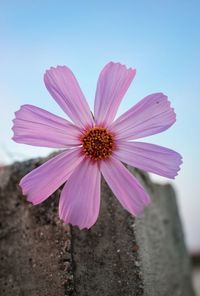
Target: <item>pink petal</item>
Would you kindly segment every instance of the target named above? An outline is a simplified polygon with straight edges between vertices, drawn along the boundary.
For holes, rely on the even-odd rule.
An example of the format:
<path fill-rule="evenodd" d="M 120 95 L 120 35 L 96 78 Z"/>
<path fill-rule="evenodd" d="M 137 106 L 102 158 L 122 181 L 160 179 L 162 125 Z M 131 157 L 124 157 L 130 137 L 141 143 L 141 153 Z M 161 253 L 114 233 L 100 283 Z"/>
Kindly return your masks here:
<path fill-rule="evenodd" d="M 82 161 L 83 156 L 81 156 L 81 152 L 80 148 L 70 150 L 66 151 L 56 156 L 39 167 L 35 169 L 21 179 L 20 185 L 22 189 L 24 195 L 27 195 L 27 200 L 34 204 L 38 204 L 42 202 L 46 199 L 64 183 L 69 178 L 73 171 L 78 165 Z"/>
<path fill-rule="evenodd" d="M 112 124 L 111 129 L 116 135 L 116 139 L 135 139 L 147 136 L 154 134 L 159 133 L 169 128 L 176 120 L 176 115 L 174 111 L 170 106 L 170 103 L 165 95 L 161 93 L 156 93 L 150 95 L 146 97 L 122 115 Z"/>
<path fill-rule="evenodd" d="M 50 70 L 47 70 L 44 76 L 44 81 L 47 88 L 49 92 L 64 111 L 72 120 L 76 125 L 83 127 L 89 127 L 93 126 L 93 118 L 86 100 L 83 94 L 75 77 L 70 69 L 65 66 L 58 66 L 55 68 L 50 68 Z"/>
<path fill-rule="evenodd" d="M 117 150 L 113 151 L 113 156 L 122 161 L 128 164 L 143 170 L 157 174 L 166 177 L 173 179 L 177 174 L 180 169 L 180 164 L 182 163 L 182 159 L 181 155 L 174 151 L 173 150 L 156 145 L 146 143 L 138 142 L 125 142 L 119 141 L 117 145 Z"/>
<path fill-rule="evenodd" d="M 123 64 L 110 62 L 105 66 L 100 74 L 97 85 L 95 100 L 94 113 L 95 120 L 97 124 L 103 126 L 111 124 L 117 112 L 117 110 L 122 99 L 129 87 L 136 73 L 136 69 L 127 69 Z"/>
<path fill-rule="evenodd" d="M 84 159 L 76 169 L 65 185 L 61 195 L 59 207 L 59 215 L 62 220 L 67 224 L 77 225 L 81 229 L 85 228 L 89 228 L 95 223 L 97 219 L 99 214 L 100 200 L 100 173 L 97 162 L 93 162 L 88 159 Z"/>
<path fill-rule="evenodd" d="M 57 116 L 40 108 L 30 105 L 24 105 L 15 113 L 16 117 L 13 121 L 14 123 L 13 127 L 14 135 L 13 140 L 17 142 L 37 146 L 49 147 L 58 148 L 63 148 L 75 146 L 80 145 L 80 140 L 79 140 L 81 132 L 79 128 L 78 128 L 68 121 Z"/>
<path fill-rule="evenodd" d="M 103 175 L 106 181 L 119 201 L 125 209 L 135 216 L 143 212 L 145 206 L 149 204 L 150 200 L 149 196 L 144 190 L 137 180 L 124 166 L 121 162 L 112 157 L 105 161 L 101 161 L 101 165 L 100 168 Z"/>

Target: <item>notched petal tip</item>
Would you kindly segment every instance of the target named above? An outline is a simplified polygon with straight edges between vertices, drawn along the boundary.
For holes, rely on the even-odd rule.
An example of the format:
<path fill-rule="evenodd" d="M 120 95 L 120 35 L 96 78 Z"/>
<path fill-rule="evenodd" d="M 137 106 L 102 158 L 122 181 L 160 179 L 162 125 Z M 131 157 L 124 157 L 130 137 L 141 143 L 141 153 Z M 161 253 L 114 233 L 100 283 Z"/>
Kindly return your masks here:
<path fill-rule="evenodd" d="M 91 228 L 96 222 L 97 219 L 89 225 L 78 224 L 77 222 L 73 222 L 69 220 L 71 219 L 67 219 L 65 214 L 66 214 L 62 206 L 61 207 L 61 203 L 59 203 L 58 214 L 60 219 L 63 223 L 65 225 L 70 225 L 74 227 L 78 227 L 80 230 L 87 229 L 87 230 Z"/>
<path fill-rule="evenodd" d="M 48 77 L 51 73 L 57 70 L 59 66 L 54 66 L 56 67 L 51 66 L 48 70 L 47 68 L 45 72 L 44 71 L 44 76 L 43 76 L 45 84 L 46 84 Z"/>
<path fill-rule="evenodd" d="M 11 137 L 11 141 L 12 140 L 15 142 L 17 142 L 16 137 L 14 135 Z"/>
<path fill-rule="evenodd" d="M 179 153 L 175 152 L 177 158 L 175 162 L 176 163 L 173 171 L 175 172 L 170 174 L 172 175 L 166 176 L 166 177 L 170 179 L 174 179 L 173 180 L 178 176 L 181 169 L 181 165 L 183 164 L 183 158 Z"/>
<path fill-rule="evenodd" d="M 20 187 L 23 195 L 26 195 L 28 193 L 25 191 L 24 184 L 25 178 L 28 176 L 26 175 L 20 180 L 19 184 L 19 188 Z"/>
<path fill-rule="evenodd" d="M 44 79 L 46 79 L 48 75 L 52 73 L 53 72 L 62 70 L 66 70 L 71 72 L 71 71 L 67 66 L 63 65 L 59 65 L 55 66 L 51 66 L 48 70 L 47 68 L 44 74 Z"/>
<path fill-rule="evenodd" d="M 177 167 L 177 169 L 176 174 L 175 174 L 173 179 L 174 179 L 178 176 L 181 169 L 181 165 L 183 164 L 183 159 L 182 155 L 181 155 L 178 153 L 177 153 L 179 156 Z"/>
<path fill-rule="evenodd" d="M 16 121 L 16 117 L 12 119 L 12 121 L 13 125 L 14 125 Z M 13 129 L 13 126 L 12 127 Z"/>
<path fill-rule="evenodd" d="M 18 110 L 14 112 L 14 116 L 15 116 L 13 120 L 12 119 L 13 122 L 20 117 L 21 113 L 24 111 L 31 109 L 31 107 L 34 107 L 29 104 L 24 104 L 23 106 L 22 104 Z"/>
<path fill-rule="evenodd" d="M 169 96 L 167 96 L 163 94 L 162 93 L 163 97 L 165 97 L 167 102 L 169 105 L 169 107 L 171 112 L 174 116 L 175 122 L 176 120 L 176 114 L 175 109 L 173 106 L 172 108 L 172 104 L 168 97 Z"/>
<path fill-rule="evenodd" d="M 70 225 L 74 227 L 76 227 L 80 230 L 85 230 L 83 229 L 88 230 L 92 228 L 92 227 L 96 222 L 92 225 L 88 226 L 85 226 L 84 224 L 84 226 L 76 224 L 77 223 L 73 223 L 65 221 L 65 219 L 60 216 L 60 215 L 59 213 L 59 217 L 61 221 L 62 221 L 64 225 Z"/>
<path fill-rule="evenodd" d="M 29 197 L 25 191 L 21 183 L 22 183 L 23 177 L 18 185 L 20 186 L 18 186 L 21 191 L 22 194 L 26 201 L 32 204 L 32 205 L 36 205 L 39 203 L 34 203 L 34 201 L 29 199 Z"/>
<path fill-rule="evenodd" d="M 128 68 L 126 65 L 119 62 L 110 61 L 106 66 L 110 65 L 114 66 L 112 65 L 117 65 L 121 67 L 122 67 L 127 70 L 131 70 L 136 71 L 136 69 L 131 67 Z"/>
<path fill-rule="evenodd" d="M 22 105 L 18 110 L 14 112 L 14 114 L 15 118 L 12 120 L 15 120 L 22 109 Z"/>
<path fill-rule="evenodd" d="M 22 185 L 21 184 L 22 179 L 23 181 L 23 177 L 18 185 L 19 190 L 21 190 L 21 193 L 27 202 L 32 203 L 30 204 L 35 205 L 36 205 L 40 203 L 34 203 L 34 201 L 29 199 L 29 197 L 25 191 Z"/>
<path fill-rule="evenodd" d="M 16 134 L 16 127 L 14 122 L 13 125 L 11 128 L 12 132 L 13 132 L 13 136 L 11 137 L 11 141 L 12 140 L 17 143 L 18 143 L 18 138 Z"/>

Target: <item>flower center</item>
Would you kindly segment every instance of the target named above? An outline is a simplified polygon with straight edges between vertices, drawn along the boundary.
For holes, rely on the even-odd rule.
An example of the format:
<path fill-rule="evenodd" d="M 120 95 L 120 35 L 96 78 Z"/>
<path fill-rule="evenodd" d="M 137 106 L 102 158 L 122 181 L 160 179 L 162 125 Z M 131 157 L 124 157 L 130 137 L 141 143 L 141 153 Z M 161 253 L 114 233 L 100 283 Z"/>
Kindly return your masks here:
<path fill-rule="evenodd" d="M 92 128 L 85 133 L 81 139 L 83 146 L 83 150 L 84 154 L 94 160 L 99 160 L 108 158 L 112 153 L 114 146 L 114 142 L 113 137 L 109 131 L 105 128 L 95 127 L 96 128 Z"/>

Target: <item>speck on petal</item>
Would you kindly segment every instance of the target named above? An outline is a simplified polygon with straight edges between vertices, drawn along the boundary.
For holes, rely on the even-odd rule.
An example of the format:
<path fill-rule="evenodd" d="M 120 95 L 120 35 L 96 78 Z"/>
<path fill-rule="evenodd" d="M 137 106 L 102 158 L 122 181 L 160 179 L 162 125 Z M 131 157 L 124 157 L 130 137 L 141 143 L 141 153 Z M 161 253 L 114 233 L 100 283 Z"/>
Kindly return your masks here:
<path fill-rule="evenodd" d="M 165 95 L 161 93 L 156 93 L 148 96 L 143 99 L 123 114 L 114 122 L 110 128 L 116 135 L 116 139 L 136 139 L 148 136 L 159 133 L 169 128 L 176 120 L 176 115 L 174 111 L 170 106 L 170 103 Z"/>

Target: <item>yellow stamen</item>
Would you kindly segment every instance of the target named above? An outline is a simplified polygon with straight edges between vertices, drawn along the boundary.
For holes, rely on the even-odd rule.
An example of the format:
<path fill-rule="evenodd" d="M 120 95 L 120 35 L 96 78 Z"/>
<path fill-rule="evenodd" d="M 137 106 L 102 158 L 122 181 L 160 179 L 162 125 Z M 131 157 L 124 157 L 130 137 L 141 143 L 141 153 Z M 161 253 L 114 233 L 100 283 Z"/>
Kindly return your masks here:
<path fill-rule="evenodd" d="M 114 144 L 113 135 L 105 128 L 97 127 L 89 129 L 81 138 L 81 140 L 83 147 L 83 151 L 86 156 L 89 157 L 94 160 L 100 160 L 108 158 L 111 155 L 114 148 Z"/>

